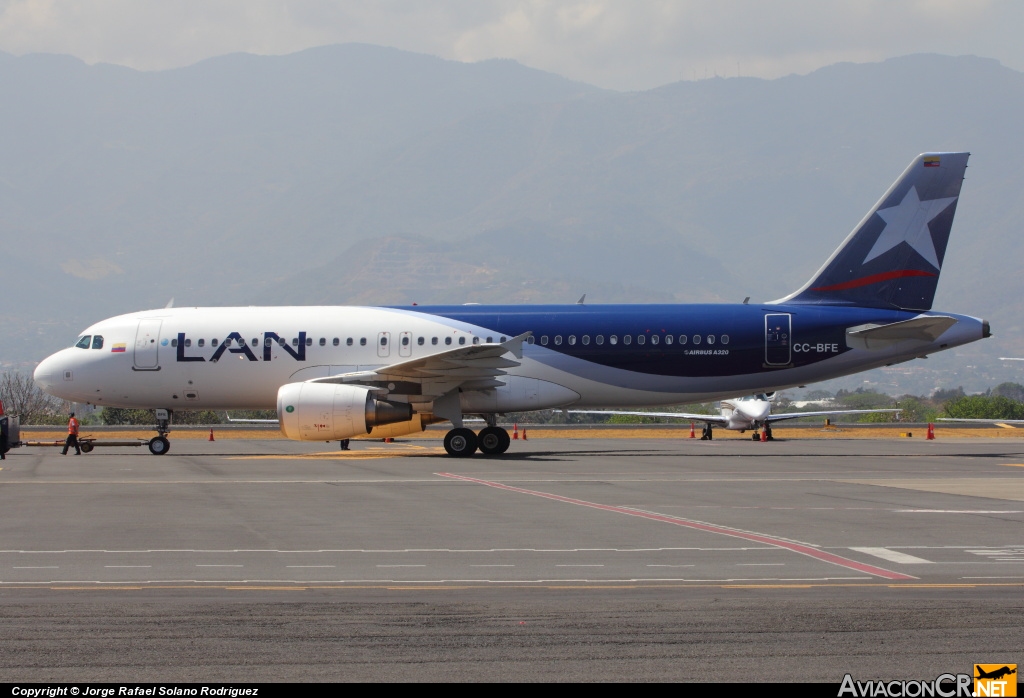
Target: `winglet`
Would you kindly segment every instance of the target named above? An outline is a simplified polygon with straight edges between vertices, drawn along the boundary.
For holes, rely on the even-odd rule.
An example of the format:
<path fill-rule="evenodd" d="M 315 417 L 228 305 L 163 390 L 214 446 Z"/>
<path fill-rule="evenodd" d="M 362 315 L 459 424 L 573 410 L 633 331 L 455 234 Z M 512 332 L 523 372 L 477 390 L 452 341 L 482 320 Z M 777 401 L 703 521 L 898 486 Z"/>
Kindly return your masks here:
<path fill-rule="evenodd" d="M 522 359 L 522 343 L 534 334 L 531 330 L 527 332 L 512 338 L 501 344 L 501 346 L 514 355 L 518 359 Z"/>

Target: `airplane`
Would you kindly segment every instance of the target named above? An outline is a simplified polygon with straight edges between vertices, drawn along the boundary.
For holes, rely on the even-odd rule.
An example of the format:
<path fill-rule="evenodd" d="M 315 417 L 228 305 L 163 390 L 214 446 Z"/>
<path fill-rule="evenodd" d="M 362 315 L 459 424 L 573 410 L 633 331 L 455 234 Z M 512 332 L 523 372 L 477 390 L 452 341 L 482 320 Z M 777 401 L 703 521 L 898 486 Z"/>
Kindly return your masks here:
<path fill-rule="evenodd" d="M 984 671 L 977 665 L 975 664 L 978 675 L 974 677 L 977 679 L 993 679 L 997 680 L 1013 674 L 1017 673 L 1016 668 L 1011 669 L 1010 667 L 1005 665 L 1002 667 L 989 672 Z"/>
<path fill-rule="evenodd" d="M 901 411 L 895 408 L 846 410 L 842 409 L 793 413 L 783 413 L 771 414 L 771 409 L 775 394 L 760 393 L 753 395 L 723 400 L 719 404 L 720 416 L 694 413 L 591 410 L 568 410 L 569 414 L 625 415 L 670 418 L 705 422 L 700 440 L 713 440 L 713 425 L 737 431 L 755 430 L 751 440 L 760 440 L 757 429 L 764 427 L 766 440 L 774 440 L 771 427 L 773 422 L 809 417 L 827 416 L 841 414 L 896 413 Z"/>
<path fill-rule="evenodd" d="M 288 438 L 307 441 L 341 441 L 355 436 L 387 437 L 419 432 L 432 423 L 451 422 L 443 443 L 450 456 L 499 455 L 510 447 L 510 434 L 496 423 L 499 414 L 547 409 L 645 407 L 700 402 L 793 387 L 906 361 L 991 336 L 989 322 L 975 317 L 930 311 L 970 153 L 923 153 L 912 162 L 809 281 L 785 298 L 760 304 L 411 306 L 407 307 L 172 307 L 120 315 L 89 326 L 72 345 L 42 360 L 33 376 L 44 391 L 76 403 L 155 410 L 157 435 L 148 444 L 153 455 L 166 454 L 175 409 L 277 409 L 281 431 Z M 464 425 L 464 415 L 483 418 L 488 425 L 476 433 Z"/>

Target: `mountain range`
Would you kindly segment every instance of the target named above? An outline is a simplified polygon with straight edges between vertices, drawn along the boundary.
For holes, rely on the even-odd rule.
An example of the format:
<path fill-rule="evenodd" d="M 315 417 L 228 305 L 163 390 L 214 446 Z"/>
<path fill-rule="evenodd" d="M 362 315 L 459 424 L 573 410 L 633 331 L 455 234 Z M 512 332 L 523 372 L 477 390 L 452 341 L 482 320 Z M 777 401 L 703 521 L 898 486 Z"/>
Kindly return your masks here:
<path fill-rule="evenodd" d="M 468 64 L 374 46 L 347 43 L 282 56 L 228 55 L 176 70 L 142 72 L 58 55 L 0 56 L 0 237 L 7 301 L 0 313 L 0 363 L 26 369 L 95 321 L 114 314 L 164 305 L 173 297 L 177 305 L 519 302 L 634 302 L 756 302 L 782 297 L 808 279 L 918 152 L 969 149 L 972 155 L 935 306 L 991 320 L 995 338 L 867 379 L 896 390 L 1014 379 L 1020 369 L 1000 364 L 998 356 L 1024 356 L 1020 218 L 1023 212 L 1024 75 L 986 58 L 914 55 L 872 64 L 840 64 L 780 79 L 724 78 L 680 82 L 641 92 L 610 92 L 501 59 Z"/>

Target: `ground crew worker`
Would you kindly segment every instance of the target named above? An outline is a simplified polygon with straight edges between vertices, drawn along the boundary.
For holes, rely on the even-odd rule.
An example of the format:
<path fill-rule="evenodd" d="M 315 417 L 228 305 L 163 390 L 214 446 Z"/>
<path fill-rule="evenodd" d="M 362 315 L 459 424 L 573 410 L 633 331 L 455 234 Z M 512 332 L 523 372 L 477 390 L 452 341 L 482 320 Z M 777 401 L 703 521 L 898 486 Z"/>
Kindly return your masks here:
<path fill-rule="evenodd" d="M 78 443 L 79 423 L 75 417 L 75 413 L 71 412 L 69 416 L 68 429 L 68 435 L 61 455 L 67 455 L 68 451 L 71 446 L 74 446 L 77 455 L 81 455 L 81 450 Z"/>

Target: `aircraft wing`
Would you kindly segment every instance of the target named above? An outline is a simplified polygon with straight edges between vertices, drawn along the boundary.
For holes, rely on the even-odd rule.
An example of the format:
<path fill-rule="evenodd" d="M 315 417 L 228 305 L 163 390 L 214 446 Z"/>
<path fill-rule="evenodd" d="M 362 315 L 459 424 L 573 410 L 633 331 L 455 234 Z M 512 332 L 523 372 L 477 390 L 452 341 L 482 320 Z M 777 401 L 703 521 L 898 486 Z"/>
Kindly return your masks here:
<path fill-rule="evenodd" d="M 653 412 L 627 411 L 592 410 L 567 410 L 571 414 L 619 415 L 672 418 L 709 423 L 719 425 L 726 425 L 728 420 L 720 415 L 681 413 Z"/>
<path fill-rule="evenodd" d="M 899 413 L 902 409 L 894 408 L 888 408 L 886 409 L 839 410 L 816 411 L 797 413 L 789 413 L 771 414 L 766 418 L 768 422 L 772 422 L 795 419 L 806 417 L 813 417 L 846 414 L 892 413 Z"/>
<path fill-rule="evenodd" d="M 507 374 L 503 369 L 518 366 L 522 357 L 522 344 L 533 332 L 526 332 L 503 343 L 479 344 L 458 347 L 427 356 L 383 366 L 373 370 L 354 372 L 312 379 L 308 382 L 371 385 L 378 383 L 413 383 L 421 385 L 421 394 L 428 397 L 439 397 L 459 388 L 466 390 L 483 390 L 499 387 L 504 384 L 497 377 Z M 506 358 L 509 353 L 515 358 Z"/>

